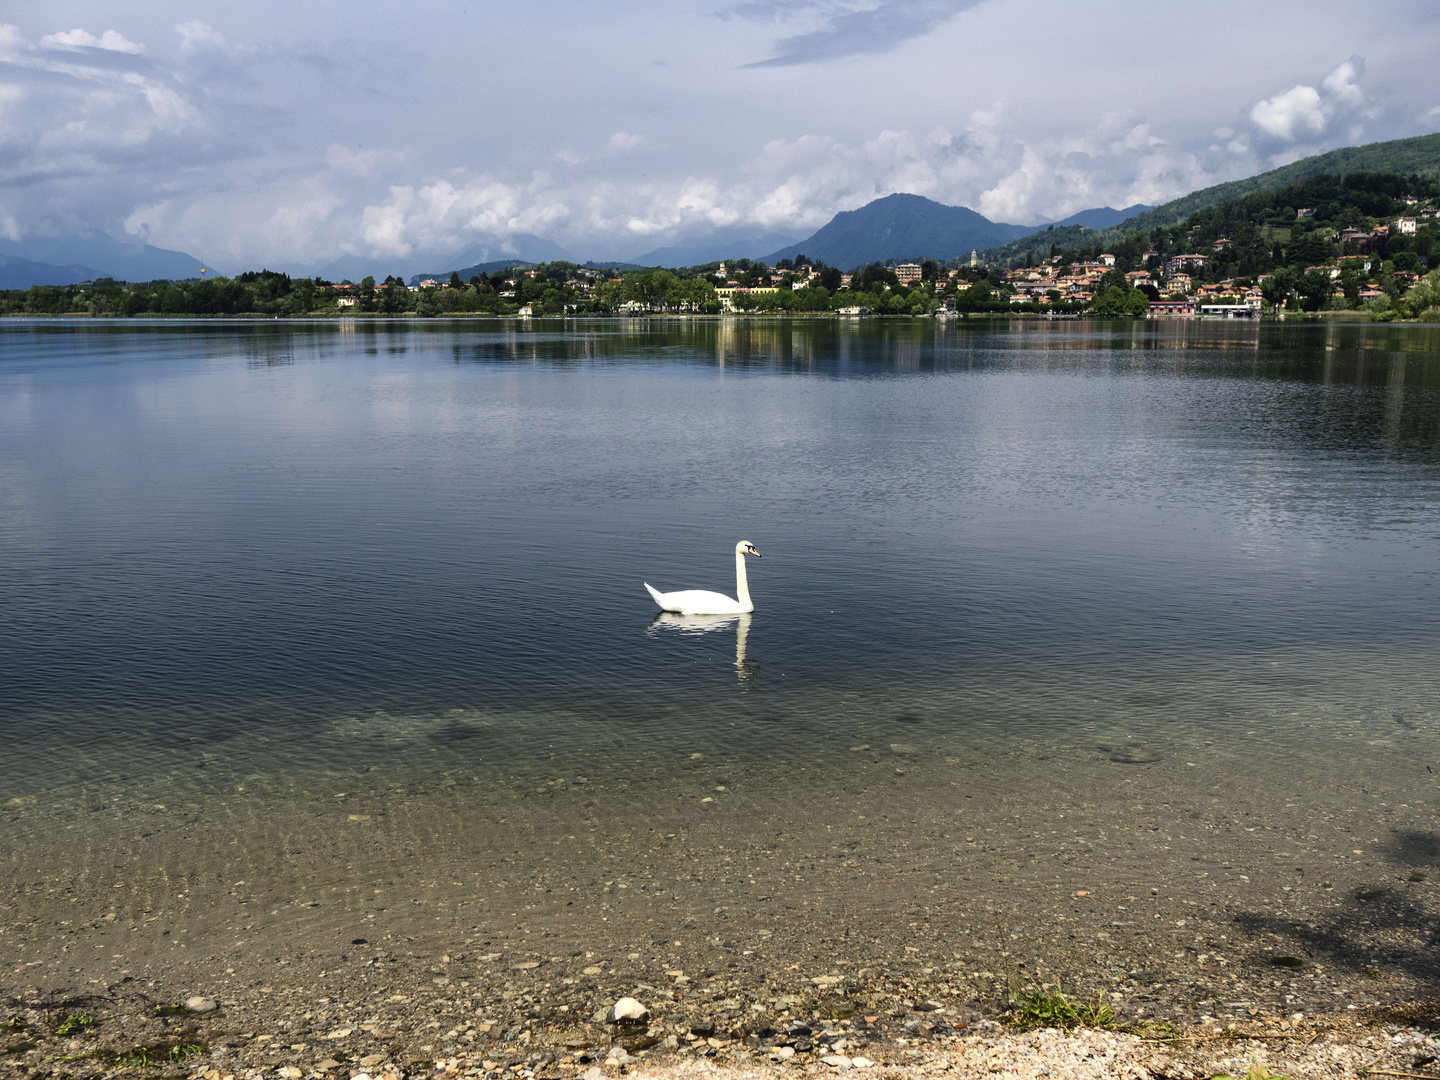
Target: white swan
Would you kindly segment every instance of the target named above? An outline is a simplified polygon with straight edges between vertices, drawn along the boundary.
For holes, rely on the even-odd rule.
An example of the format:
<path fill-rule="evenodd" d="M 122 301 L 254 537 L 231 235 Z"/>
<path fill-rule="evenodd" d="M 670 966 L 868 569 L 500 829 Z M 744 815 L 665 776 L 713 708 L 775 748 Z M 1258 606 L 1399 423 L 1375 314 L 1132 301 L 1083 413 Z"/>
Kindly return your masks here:
<path fill-rule="evenodd" d="M 737 614 L 753 612 L 754 606 L 749 594 L 744 560 L 746 555 L 761 556 L 753 544 L 747 541 L 740 541 L 735 546 L 737 600 L 723 594 L 698 590 L 688 590 L 662 594 L 645 582 L 645 588 L 662 610 L 686 615 Z"/>

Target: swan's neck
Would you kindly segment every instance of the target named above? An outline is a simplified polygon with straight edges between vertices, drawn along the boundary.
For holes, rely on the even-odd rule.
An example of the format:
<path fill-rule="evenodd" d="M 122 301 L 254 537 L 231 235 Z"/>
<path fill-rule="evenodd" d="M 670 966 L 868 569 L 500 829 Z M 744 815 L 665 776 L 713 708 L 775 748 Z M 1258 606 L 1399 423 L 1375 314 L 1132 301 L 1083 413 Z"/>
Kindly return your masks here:
<path fill-rule="evenodd" d="M 736 551 L 736 577 L 737 599 L 742 608 L 753 611 L 753 604 L 749 593 L 746 573 L 745 558 L 744 552 Z"/>

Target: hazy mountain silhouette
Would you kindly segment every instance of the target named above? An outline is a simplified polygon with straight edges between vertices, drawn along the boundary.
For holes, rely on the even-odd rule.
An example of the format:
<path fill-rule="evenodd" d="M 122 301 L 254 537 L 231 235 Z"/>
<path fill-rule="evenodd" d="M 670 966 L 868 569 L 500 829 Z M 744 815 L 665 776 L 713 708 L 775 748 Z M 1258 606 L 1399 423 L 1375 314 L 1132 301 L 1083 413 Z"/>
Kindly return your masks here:
<path fill-rule="evenodd" d="M 142 282 L 159 279 L 185 279 L 198 277 L 204 264 L 187 253 L 158 248 L 148 244 L 117 240 L 105 234 L 98 233 L 89 236 L 27 237 L 18 241 L 0 240 L 0 255 L 34 263 L 66 268 L 80 267 L 89 271 L 81 280 L 91 277 L 111 277 L 118 280 Z M 59 283 L 37 281 L 33 284 Z"/>
<path fill-rule="evenodd" d="M 78 265 L 62 266 L 22 259 L 10 256 L 0 256 L 0 289 L 26 289 L 34 285 L 68 285 L 104 276 L 91 268 Z"/>

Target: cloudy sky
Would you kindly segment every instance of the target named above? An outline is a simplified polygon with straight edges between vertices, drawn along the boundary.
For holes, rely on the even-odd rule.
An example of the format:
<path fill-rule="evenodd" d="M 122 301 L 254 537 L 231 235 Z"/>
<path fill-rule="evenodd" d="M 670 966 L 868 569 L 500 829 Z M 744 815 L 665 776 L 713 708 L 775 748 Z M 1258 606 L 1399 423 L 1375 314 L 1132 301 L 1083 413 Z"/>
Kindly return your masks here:
<path fill-rule="evenodd" d="M 263 264 L 301 270 L 347 254 L 404 261 L 530 232 L 582 258 L 622 258 L 685 238 L 777 232 L 805 236 L 840 211 L 899 190 L 971 207 L 993 219 L 1032 224 L 1094 206 L 1155 202 L 1335 146 L 1440 131 L 1440 6 L 1432 2 L 1135 4 L 1062 0 L 702 0 L 518 3 L 345 0 L 184 1 L 10 0 L 0 18 L 0 238 L 97 229 L 187 251 L 226 269 Z"/>

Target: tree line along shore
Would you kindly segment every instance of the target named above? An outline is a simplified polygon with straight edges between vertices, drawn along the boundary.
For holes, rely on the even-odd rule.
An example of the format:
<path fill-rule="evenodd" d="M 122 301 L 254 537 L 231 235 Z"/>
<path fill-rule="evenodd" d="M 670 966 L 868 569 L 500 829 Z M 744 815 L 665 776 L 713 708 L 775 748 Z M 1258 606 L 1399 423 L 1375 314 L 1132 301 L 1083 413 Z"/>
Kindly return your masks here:
<path fill-rule="evenodd" d="M 1376 321 L 1440 321 L 1440 269 L 1430 269 L 1430 257 L 1440 235 L 1440 183 L 1416 175 L 1356 173 L 1316 176 L 1199 211 L 1177 225 L 1123 234 L 1103 249 L 1096 233 L 1068 230 L 1008 247 L 1003 265 L 991 251 L 983 258 L 893 260 L 843 271 L 802 255 L 770 264 L 744 259 L 680 268 L 604 269 L 564 261 L 452 272 L 446 280 L 365 277 L 360 283 L 296 277 L 266 269 L 217 278 L 129 283 L 107 278 L 70 285 L 0 291 L 0 314 L 15 316 L 175 317 L 490 317 L 658 315 L 846 315 L 899 316 L 1047 314 L 1117 317 L 1218 312 L 1261 315 L 1349 313 Z"/>

